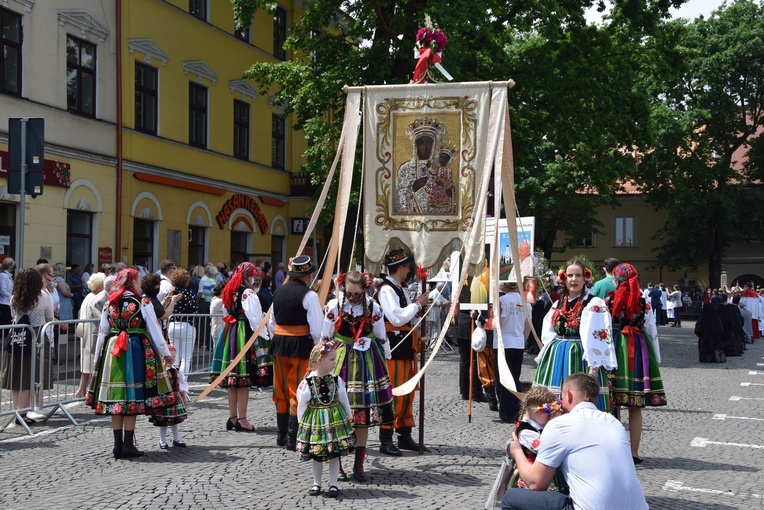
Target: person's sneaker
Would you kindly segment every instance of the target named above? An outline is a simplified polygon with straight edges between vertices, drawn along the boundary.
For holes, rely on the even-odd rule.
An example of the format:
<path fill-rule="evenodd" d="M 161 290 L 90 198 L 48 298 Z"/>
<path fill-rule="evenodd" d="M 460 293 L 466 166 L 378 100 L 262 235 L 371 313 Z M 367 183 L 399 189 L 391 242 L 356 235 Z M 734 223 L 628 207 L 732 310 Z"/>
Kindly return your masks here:
<path fill-rule="evenodd" d="M 45 418 L 47 414 L 44 414 L 43 409 L 39 408 L 36 408 L 32 411 L 28 412 L 26 416 L 31 419 L 36 420 L 41 420 Z"/>

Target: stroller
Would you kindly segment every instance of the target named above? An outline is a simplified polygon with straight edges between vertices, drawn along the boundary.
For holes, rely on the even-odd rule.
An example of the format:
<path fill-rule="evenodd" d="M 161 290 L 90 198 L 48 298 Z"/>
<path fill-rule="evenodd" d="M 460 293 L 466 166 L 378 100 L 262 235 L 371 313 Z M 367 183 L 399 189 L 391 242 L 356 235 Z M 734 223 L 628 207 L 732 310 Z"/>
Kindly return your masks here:
<path fill-rule="evenodd" d="M 514 460 L 507 455 L 503 460 L 485 505 L 485 510 L 501 510 L 501 506 L 502 500 L 508 488 L 518 488 L 519 473 Z"/>

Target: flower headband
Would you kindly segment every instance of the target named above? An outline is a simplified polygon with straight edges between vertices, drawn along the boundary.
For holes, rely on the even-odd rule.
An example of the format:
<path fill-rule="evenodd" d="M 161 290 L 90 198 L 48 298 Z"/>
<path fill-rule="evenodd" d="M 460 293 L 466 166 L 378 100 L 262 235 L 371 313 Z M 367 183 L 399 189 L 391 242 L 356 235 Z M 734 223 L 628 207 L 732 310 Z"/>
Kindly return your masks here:
<path fill-rule="evenodd" d="M 368 273 L 364 272 L 361 275 L 363 280 L 362 283 L 364 290 L 367 290 L 371 288 L 373 282 L 373 278 Z M 348 273 L 340 273 L 336 278 L 336 283 L 338 287 L 343 287 Z"/>
<path fill-rule="evenodd" d="M 558 273 L 557 278 L 560 283 L 564 283 L 567 279 L 566 268 L 561 268 Z M 583 268 L 582 275 L 585 281 L 586 282 L 590 282 L 592 277 L 592 272 L 587 268 Z"/>
<path fill-rule="evenodd" d="M 562 404 L 561 400 L 557 399 L 555 401 L 544 403 L 543 405 L 537 406 L 532 408 L 533 411 L 542 412 L 551 415 L 562 411 Z"/>
<path fill-rule="evenodd" d="M 338 347 L 340 342 L 336 340 L 328 340 L 330 341 L 325 341 L 321 346 L 320 351 L 320 355 L 322 355 L 326 354 L 335 349 Z"/>

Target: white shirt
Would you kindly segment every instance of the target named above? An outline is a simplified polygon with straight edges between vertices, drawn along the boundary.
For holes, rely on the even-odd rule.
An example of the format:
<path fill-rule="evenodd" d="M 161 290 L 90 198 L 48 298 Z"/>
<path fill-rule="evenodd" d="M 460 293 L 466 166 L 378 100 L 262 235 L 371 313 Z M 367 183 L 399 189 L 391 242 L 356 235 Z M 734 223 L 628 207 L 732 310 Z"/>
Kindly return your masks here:
<path fill-rule="evenodd" d="M 648 506 L 633 464 L 628 436 L 620 422 L 609 414 L 598 410 L 595 404 L 588 402 L 581 402 L 568 413 L 549 421 L 542 434 L 536 461 L 550 467 L 561 468 L 570 489 L 570 494 L 576 510 L 599 510 L 609 508 L 624 510 L 647 510 Z"/>
<path fill-rule="evenodd" d="M 251 328 L 254 332 L 263 318 L 263 314 L 259 298 L 253 289 L 246 288 L 243 293 L 241 301 L 242 307 L 249 322 Z M 268 328 L 264 327 L 261 331 L 259 336 L 269 339 Z"/>
<path fill-rule="evenodd" d="M 161 302 L 174 288 L 168 276 L 160 275 L 161 280 L 160 281 L 160 287 L 159 291 L 157 295 L 157 299 Z"/>
<path fill-rule="evenodd" d="M 519 293 L 515 292 L 508 292 L 499 297 L 500 311 L 500 326 L 504 349 L 523 349 L 525 343 L 524 328 L 525 330 L 526 317 Z M 498 335 L 494 334 L 494 348 L 498 348 Z M 531 304 L 525 303 L 529 314 L 531 311 Z"/>
<path fill-rule="evenodd" d="M 297 415 L 298 420 L 300 421 L 310 402 L 311 394 L 310 387 L 305 379 L 303 379 L 296 390 L 296 398 L 298 402 Z M 348 416 L 353 416 L 344 382 L 341 377 L 337 376 L 337 397 L 340 404 L 345 410 Z M 317 375 L 315 371 L 312 371 L 306 375 L 306 379 L 309 377 L 314 377 Z"/>
<path fill-rule="evenodd" d="M 372 327 L 372 332 L 374 337 L 382 346 L 384 352 L 387 359 L 390 359 L 391 353 L 391 349 L 386 336 L 387 334 L 381 310 L 378 304 L 369 297 L 365 296 L 367 309 L 371 311 Z M 339 314 L 339 304 L 340 298 L 336 298 L 329 301 L 325 309 L 325 318 L 323 322 L 322 333 L 322 338 L 332 338 L 335 333 L 336 321 Z M 355 317 L 360 317 L 363 313 L 363 307 L 361 303 L 353 305 L 346 301 L 343 306 L 343 310 Z M 354 343 L 354 349 L 360 351 L 364 351 L 369 349 L 371 345 L 371 340 L 367 337 L 360 337 Z"/>
<path fill-rule="evenodd" d="M 409 297 L 405 294 L 408 305 L 405 307 L 401 307 L 399 298 L 394 289 L 387 285 L 385 285 L 380 288 L 378 293 L 379 303 L 386 318 L 393 326 L 400 327 L 410 322 L 416 315 L 421 308 L 418 303 L 411 304 Z M 385 278 L 394 285 L 400 286 L 395 280 L 389 276 Z"/>
<path fill-rule="evenodd" d="M 2 271 L 0 274 L 0 304 L 10 306 L 10 300 L 12 295 L 13 287 L 13 281 L 11 275 L 8 271 Z"/>
<path fill-rule="evenodd" d="M 211 301 L 210 306 L 210 314 L 214 316 L 211 319 L 211 336 L 216 341 L 223 327 L 223 319 L 213 315 L 224 315 L 225 311 L 221 297 L 214 296 Z"/>
<path fill-rule="evenodd" d="M 522 283 L 524 277 L 529 276 L 533 276 L 533 257 L 530 255 L 525 258 L 520 260 L 520 269 L 521 277 L 520 279 Z M 509 282 L 516 282 L 515 270 L 513 265 L 509 278 Z"/>

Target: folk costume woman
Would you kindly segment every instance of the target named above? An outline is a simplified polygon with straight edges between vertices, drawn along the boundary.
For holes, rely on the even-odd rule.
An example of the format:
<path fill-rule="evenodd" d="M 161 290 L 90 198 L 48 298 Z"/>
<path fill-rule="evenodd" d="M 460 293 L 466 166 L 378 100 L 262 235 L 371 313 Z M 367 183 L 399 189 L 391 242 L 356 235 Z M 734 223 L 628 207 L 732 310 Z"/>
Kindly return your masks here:
<path fill-rule="evenodd" d="M 224 328 L 215 345 L 210 377 L 213 382 L 220 374 L 237 356 L 241 352 L 262 319 L 263 315 L 259 299 L 253 288 L 261 284 L 262 272 L 253 263 L 243 262 L 237 268 L 222 292 L 222 300 L 227 312 L 224 318 Z M 253 384 L 253 374 L 257 374 L 258 366 L 264 367 L 267 362 L 267 330 L 263 328 L 251 351 L 246 354 L 220 383 L 220 387 L 228 389 L 229 419 L 226 424 L 226 429 L 241 432 L 252 432 L 256 430 L 247 420 L 248 395 L 249 389 Z"/>
<path fill-rule="evenodd" d="M 136 416 L 145 414 L 150 415 L 176 403 L 176 396 L 166 375 L 163 362 L 172 364 L 172 358 L 149 298 L 141 298 L 136 286 L 139 273 L 134 268 L 120 270 L 102 315 L 96 347 L 96 361 L 91 386 L 88 392 L 86 402 L 98 415 L 111 415 L 114 438 L 114 458 L 140 457 L 144 454 L 133 445 Z"/>
<path fill-rule="evenodd" d="M 390 347 L 387 341 L 384 320 L 380 306 L 365 293 L 372 285 L 372 278 L 367 274 L 353 271 L 338 276 L 337 283 L 342 291 L 339 298 L 331 300 L 327 303 L 322 331 L 322 338 L 333 338 L 339 345 L 334 374 L 340 376 L 345 382 L 352 411 L 351 416 L 357 439 L 353 472 L 356 481 L 367 481 L 363 468 L 369 428 L 382 424 L 392 424 L 394 417 L 392 389 L 386 359 L 390 357 Z"/>
<path fill-rule="evenodd" d="M 614 347 L 612 346 L 611 318 L 604 301 L 589 294 L 584 283 L 591 278 L 591 273 L 579 259 L 572 259 L 566 263 L 565 269 L 557 275 L 563 287 L 562 296 L 552 307 L 544 319 L 541 336 L 544 346 L 537 358 L 538 365 L 533 384 L 547 387 L 559 397 L 563 383 L 570 374 L 588 372 L 598 378 L 600 387 L 600 395 L 597 406 L 601 410 L 610 411 L 610 402 L 606 371 L 614 369 L 617 365 Z"/>
<path fill-rule="evenodd" d="M 642 429 L 642 416 L 641 409 L 646 406 L 666 406 L 666 398 L 658 365 L 657 354 L 650 339 L 656 339 L 657 331 L 652 309 L 643 300 L 636 269 L 630 264 L 622 263 L 614 268 L 613 275 L 617 288 L 607 302 L 612 314 L 617 366 L 612 373 L 614 404 L 629 407 L 629 432 L 632 455 L 635 465 L 641 462 L 638 452 Z"/>

